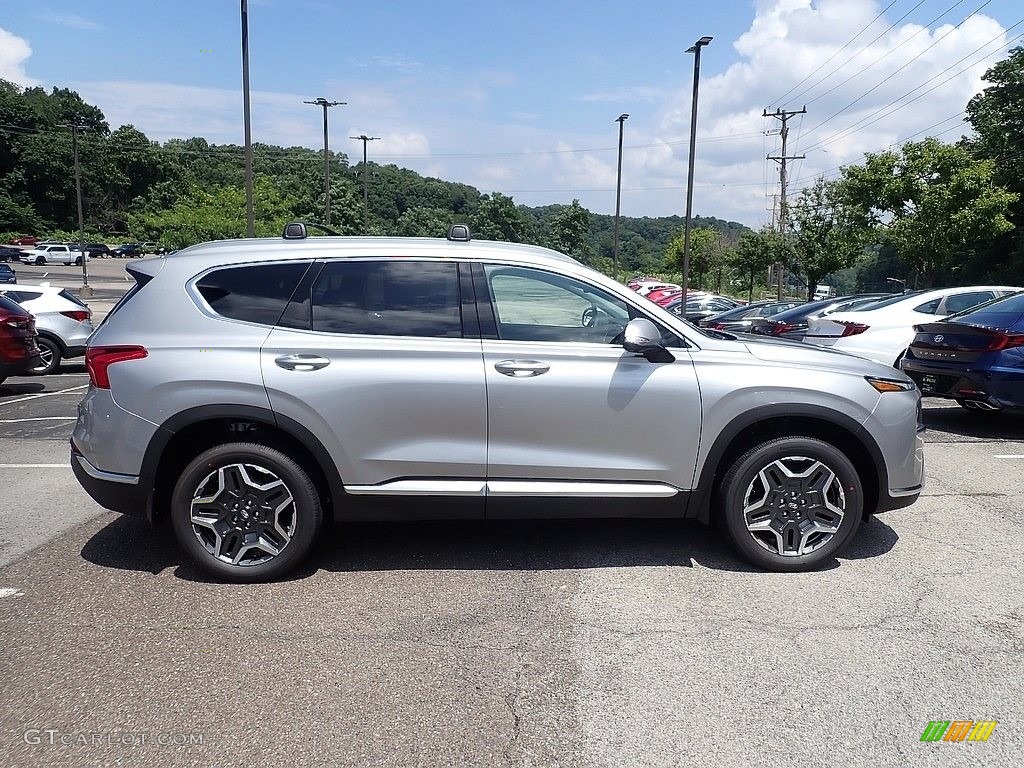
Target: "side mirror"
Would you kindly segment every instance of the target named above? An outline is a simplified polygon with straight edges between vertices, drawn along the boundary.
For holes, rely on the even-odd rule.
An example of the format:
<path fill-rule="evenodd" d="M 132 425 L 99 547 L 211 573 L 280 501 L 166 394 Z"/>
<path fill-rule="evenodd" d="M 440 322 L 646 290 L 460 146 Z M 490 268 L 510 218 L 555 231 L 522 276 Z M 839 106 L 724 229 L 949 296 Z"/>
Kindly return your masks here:
<path fill-rule="evenodd" d="M 673 362 L 676 358 L 662 345 L 660 332 L 653 322 L 644 318 L 633 318 L 627 325 L 624 331 L 623 342 L 623 347 L 626 351 L 643 355 L 648 361 L 662 363 Z"/>

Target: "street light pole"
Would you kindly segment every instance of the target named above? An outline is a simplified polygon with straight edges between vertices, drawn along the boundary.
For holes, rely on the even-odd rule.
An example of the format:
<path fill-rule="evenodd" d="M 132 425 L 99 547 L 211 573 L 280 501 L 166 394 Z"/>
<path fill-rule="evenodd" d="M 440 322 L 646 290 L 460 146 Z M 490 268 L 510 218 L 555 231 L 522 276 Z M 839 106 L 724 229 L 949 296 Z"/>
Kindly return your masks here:
<path fill-rule="evenodd" d="M 79 235 L 79 249 L 82 261 L 82 274 L 83 284 L 79 294 L 83 299 L 93 296 L 93 290 L 89 284 L 88 278 L 87 253 L 85 246 L 83 209 L 78 148 L 78 131 L 86 127 L 75 124 L 69 126 L 72 131 L 74 166 L 74 173 L 76 192 Z"/>
<path fill-rule="evenodd" d="M 322 97 L 320 97 L 313 101 L 304 101 L 305 104 L 321 106 L 323 110 L 324 161 L 325 191 L 325 226 L 330 227 L 331 222 L 330 211 L 330 164 L 328 130 L 328 116 L 327 112 L 328 108 L 341 105 L 346 105 L 346 102 L 333 101 L 329 101 Z"/>
<path fill-rule="evenodd" d="M 701 49 L 714 39 L 709 36 L 703 36 L 685 52 L 694 54 L 694 65 L 689 158 L 685 223 L 684 228 L 684 244 L 682 290 L 681 299 L 681 315 L 685 320 L 689 276 L 691 223 L 695 151 L 700 63 Z"/>
<path fill-rule="evenodd" d="M 619 124 L 618 139 L 618 153 L 616 199 L 614 225 L 614 239 L 613 272 L 614 278 L 617 282 L 619 275 L 620 226 L 621 179 L 622 167 L 623 129 L 625 120 L 630 116 L 624 112 L 615 120 Z"/>
<path fill-rule="evenodd" d="M 246 200 L 247 234 L 250 238 L 255 237 L 254 222 L 253 179 L 253 158 L 251 138 L 251 119 L 249 73 L 248 36 L 248 0 L 240 0 L 241 6 L 241 32 L 244 130 L 245 156 L 245 184 Z"/>
<path fill-rule="evenodd" d="M 367 142 L 374 140 L 379 140 L 381 137 L 373 137 L 365 134 L 349 137 L 354 140 L 361 140 L 363 144 L 363 186 L 364 208 L 364 234 L 369 235 L 368 197 L 368 181 L 367 148 Z"/>

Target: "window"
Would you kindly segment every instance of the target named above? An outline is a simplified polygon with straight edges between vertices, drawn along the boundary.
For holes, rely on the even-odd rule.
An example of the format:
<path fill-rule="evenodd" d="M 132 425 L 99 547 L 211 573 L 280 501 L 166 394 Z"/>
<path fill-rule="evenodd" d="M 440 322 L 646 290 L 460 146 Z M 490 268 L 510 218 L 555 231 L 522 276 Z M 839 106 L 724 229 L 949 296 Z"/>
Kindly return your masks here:
<path fill-rule="evenodd" d="M 505 266 L 485 265 L 484 269 L 496 317 L 499 338 L 503 340 L 573 342 L 611 344 L 620 342 L 622 332 L 630 319 L 645 316 L 622 300 L 603 290 L 574 279 L 534 269 Z M 662 333 L 668 346 L 679 346 L 681 342 L 674 335 Z"/>
<path fill-rule="evenodd" d="M 914 311 L 926 314 L 930 314 L 933 315 L 938 314 L 938 307 L 942 298 L 938 298 L 918 306 L 914 308 Z M 885 304 L 878 304 L 871 308 L 876 309 Z"/>
<path fill-rule="evenodd" d="M 455 338 L 462 337 L 458 268 L 455 262 L 443 262 L 395 260 L 391 261 L 337 261 L 326 264 L 312 288 L 312 327 L 313 331 L 355 334 Z"/>
<path fill-rule="evenodd" d="M 960 316 L 957 321 L 988 327 L 1008 329 L 1018 323 L 1024 314 L 1024 292 L 1020 292 L 973 310 Z"/>
<path fill-rule="evenodd" d="M 946 297 L 944 310 L 945 314 L 954 314 L 965 311 L 971 308 L 995 298 L 993 291 L 975 291 L 966 293 L 948 296 Z"/>
<path fill-rule="evenodd" d="M 293 262 L 231 267 L 217 270 L 206 275 L 197 282 L 196 288 L 214 312 L 225 317 L 265 325 L 273 325 L 277 323 L 298 283 L 309 266 L 309 262 Z"/>

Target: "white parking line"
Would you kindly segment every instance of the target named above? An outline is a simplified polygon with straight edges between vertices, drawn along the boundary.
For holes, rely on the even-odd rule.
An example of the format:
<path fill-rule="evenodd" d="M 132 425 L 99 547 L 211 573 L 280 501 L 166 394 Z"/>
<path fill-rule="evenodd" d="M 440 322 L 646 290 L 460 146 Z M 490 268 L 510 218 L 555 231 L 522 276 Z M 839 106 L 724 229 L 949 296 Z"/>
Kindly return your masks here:
<path fill-rule="evenodd" d="M 0 464 L 0 469 L 17 468 L 70 468 L 70 463 L 58 464 Z"/>
<path fill-rule="evenodd" d="M 0 401 L 0 405 L 12 404 L 49 396 L 53 396 L 72 393 L 78 390 L 88 387 L 88 384 L 85 384 L 53 392 L 48 392 L 31 395 L 11 400 Z"/>
<path fill-rule="evenodd" d="M 1019 455 L 1009 454 L 1003 455 L 995 455 L 995 458 L 1000 459 L 1024 459 L 1024 454 Z"/>
<path fill-rule="evenodd" d="M 24 596 L 24 592 L 16 588 L 0 587 L 0 598 L 19 597 Z"/>
<path fill-rule="evenodd" d="M 75 420 L 77 416 L 69 416 L 65 417 L 61 416 L 56 416 L 52 417 L 39 417 L 16 419 L 0 419 L 0 424 L 8 424 L 28 422 L 39 421 L 48 421 L 52 420 L 54 421 Z"/>

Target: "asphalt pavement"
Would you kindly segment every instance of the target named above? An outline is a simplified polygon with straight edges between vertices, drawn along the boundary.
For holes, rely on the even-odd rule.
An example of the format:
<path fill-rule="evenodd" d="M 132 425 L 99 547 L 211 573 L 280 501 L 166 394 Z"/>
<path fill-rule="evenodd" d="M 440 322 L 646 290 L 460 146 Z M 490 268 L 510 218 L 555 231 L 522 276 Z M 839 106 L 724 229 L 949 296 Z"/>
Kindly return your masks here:
<path fill-rule="evenodd" d="M 829 568 L 810 574 L 767 574 L 748 567 L 712 532 L 694 523 L 671 521 L 593 521 L 361 524 L 336 527 L 307 567 L 280 583 L 245 586 L 212 583 L 181 557 L 168 531 L 100 510 L 79 488 L 68 467 L 67 439 L 85 378 L 81 365 L 67 365 L 61 378 L 15 378 L 0 387 L 0 708 L 0 766 L 156 765 L 493 766 L 1018 766 L 1024 763 L 1024 593 L 1019 586 L 1024 534 L 1024 420 L 928 403 L 927 491 L 916 505 L 879 516 L 862 527 L 852 548 Z M 987 743 L 923 743 L 919 738 L 930 720 L 998 720 Z"/>

